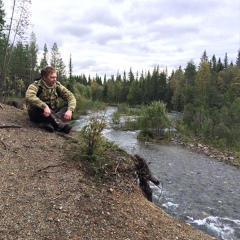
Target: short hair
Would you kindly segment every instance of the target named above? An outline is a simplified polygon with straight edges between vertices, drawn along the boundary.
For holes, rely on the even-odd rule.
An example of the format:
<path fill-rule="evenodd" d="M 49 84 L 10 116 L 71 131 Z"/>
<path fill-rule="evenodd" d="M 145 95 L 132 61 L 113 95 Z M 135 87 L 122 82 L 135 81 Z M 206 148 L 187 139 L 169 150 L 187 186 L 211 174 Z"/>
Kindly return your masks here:
<path fill-rule="evenodd" d="M 41 78 L 46 77 L 51 73 L 54 73 L 58 71 L 53 67 L 49 66 L 47 66 L 45 67 L 41 70 Z"/>

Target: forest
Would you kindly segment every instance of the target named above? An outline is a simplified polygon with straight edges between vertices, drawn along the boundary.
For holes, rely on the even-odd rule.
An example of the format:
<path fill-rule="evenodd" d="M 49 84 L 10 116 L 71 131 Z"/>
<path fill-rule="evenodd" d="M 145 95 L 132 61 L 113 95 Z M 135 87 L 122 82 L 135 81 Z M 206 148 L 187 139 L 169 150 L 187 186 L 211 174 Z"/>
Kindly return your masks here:
<path fill-rule="evenodd" d="M 206 49 L 200 57 L 200 62 L 198 66 L 191 60 L 184 67 L 180 66 L 169 74 L 168 69 L 161 70 L 158 65 L 151 71 L 137 73 L 133 74 L 132 69 L 127 70 L 122 74 L 118 73 L 107 78 L 106 75 L 102 77 L 96 73 L 95 77 L 80 75 L 74 75 L 71 56 L 70 56 L 67 68 L 62 58 L 57 43 L 54 43 L 50 50 L 46 43 L 40 62 L 38 56 L 39 50 L 35 34 L 32 32 L 29 38 L 26 37 L 29 16 L 29 12 L 25 9 L 20 8 L 21 12 L 21 18 L 14 20 L 12 16 L 10 23 L 6 23 L 4 6 L 1 0 L 0 1 L 0 101 L 4 102 L 15 99 L 24 99 L 26 90 L 30 83 L 40 77 L 39 70 L 49 64 L 58 70 L 58 80 L 70 90 L 74 93 L 78 101 L 78 111 L 82 113 L 95 106 L 98 107 L 101 103 L 118 105 L 123 104 L 130 106 L 137 106 L 148 105 L 155 101 L 159 101 L 165 104 L 167 111 L 175 111 L 184 113 L 178 126 L 180 131 L 198 136 L 207 142 L 222 148 L 234 150 L 240 153 L 240 50 L 236 50 L 236 62 L 229 62 L 226 52 L 224 60 L 214 55 L 209 58 Z M 16 5 L 13 12 L 20 7 Z"/>

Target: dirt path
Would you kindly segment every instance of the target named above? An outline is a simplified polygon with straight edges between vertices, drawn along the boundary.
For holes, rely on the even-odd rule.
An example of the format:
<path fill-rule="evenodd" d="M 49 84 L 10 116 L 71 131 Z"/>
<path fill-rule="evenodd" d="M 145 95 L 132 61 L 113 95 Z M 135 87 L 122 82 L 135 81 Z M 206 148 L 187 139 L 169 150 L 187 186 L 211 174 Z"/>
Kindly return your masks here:
<path fill-rule="evenodd" d="M 178 239 L 207 240 L 213 238 L 170 216 L 144 198 L 137 184 L 134 169 L 134 164 L 129 156 L 121 151 L 117 150 L 108 154 L 115 164 L 112 168 L 116 169 L 116 164 L 120 163 L 115 174 L 105 184 L 97 185 L 92 177 L 87 172 L 83 162 L 70 161 L 66 138 L 56 133 L 49 133 L 29 122 L 26 110 L 20 110 L 3 104 L 0 110 L 0 168 L 1 172 L 0 183 L 0 239 L 62 239 L 119 239 L 123 240 L 158 239 L 174 240 Z M 71 132 L 70 136 L 75 137 L 77 132 Z M 129 163 L 121 167 L 121 161 Z"/>

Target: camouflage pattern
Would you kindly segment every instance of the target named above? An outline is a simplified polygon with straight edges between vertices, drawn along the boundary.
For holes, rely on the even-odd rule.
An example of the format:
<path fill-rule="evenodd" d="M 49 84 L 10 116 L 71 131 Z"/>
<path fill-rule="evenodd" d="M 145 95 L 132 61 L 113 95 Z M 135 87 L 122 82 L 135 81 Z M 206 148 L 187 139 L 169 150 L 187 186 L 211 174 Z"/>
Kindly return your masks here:
<path fill-rule="evenodd" d="M 57 81 L 53 88 L 47 88 L 44 84 L 42 78 L 41 80 L 33 82 L 28 88 L 26 92 L 26 96 L 25 97 L 28 110 L 29 111 L 31 111 L 31 108 L 36 108 L 44 109 L 48 105 L 50 109 L 55 110 L 58 106 L 58 100 L 59 96 L 61 98 L 68 103 L 68 110 L 74 111 L 76 107 L 76 100 L 73 94 L 59 82 Z M 41 93 L 38 97 L 37 95 L 39 88 L 40 86 L 42 89 Z"/>

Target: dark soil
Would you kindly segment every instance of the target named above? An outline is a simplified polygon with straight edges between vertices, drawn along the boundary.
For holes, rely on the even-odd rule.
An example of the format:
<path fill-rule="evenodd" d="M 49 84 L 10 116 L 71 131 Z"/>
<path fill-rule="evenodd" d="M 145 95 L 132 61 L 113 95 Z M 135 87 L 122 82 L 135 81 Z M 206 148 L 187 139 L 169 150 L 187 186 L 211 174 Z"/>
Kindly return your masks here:
<path fill-rule="evenodd" d="M 116 148 L 111 149 L 106 152 L 106 158 L 112 161 L 112 168 L 108 178 L 105 182 L 97 184 L 96 179 L 88 170 L 85 160 L 74 161 L 70 158 L 72 146 L 78 147 L 75 140 L 78 133 L 73 131 L 67 136 L 56 132 L 50 133 L 29 121 L 26 111 L 2 104 L 0 122 L 0 167 L 1 173 L 0 182 L 0 239 L 8 240 L 13 239 L 52 239 L 108 239 L 135 240 L 160 239 L 173 240 L 178 239 L 207 240 L 213 238 L 170 216 L 145 198 L 141 191 L 136 180 L 135 165 L 132 157 L 121 150 Z"/>

